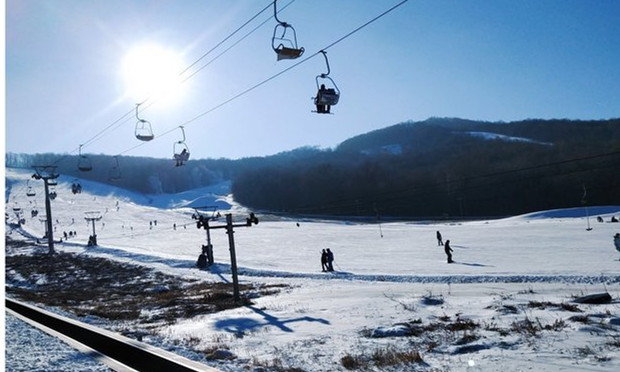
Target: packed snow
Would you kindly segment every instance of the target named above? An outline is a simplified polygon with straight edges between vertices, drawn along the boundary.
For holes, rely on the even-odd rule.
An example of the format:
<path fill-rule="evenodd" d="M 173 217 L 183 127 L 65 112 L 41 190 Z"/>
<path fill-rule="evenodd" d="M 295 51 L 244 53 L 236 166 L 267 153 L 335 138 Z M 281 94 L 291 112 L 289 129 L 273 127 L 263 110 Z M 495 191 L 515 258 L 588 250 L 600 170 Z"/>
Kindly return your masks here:
<path fill-rule="evenodd" d="M 192 340 L 197 349 L 220 348 L 234 354 L 235 360 L 214 362 L 221 370 L 236 371 L 251 365 L 257 369 L 283 366 L 311 371 L 345 370 L 344 359 L 371 359 L 380 350 L 418 350 L 424 362 L 386 367 L 371 363 L 364 368 L 372 370 L 517 371 L 595 370 L 620 370 L 620 254 L 614 247 L 613 236 L 620 231 L 620 224 L 608 222 L 620 214 L 620 205 L 540 212 L 498 220 L 460 222 L 448 221 L 369 223 L 288 218 L 259 215 L 259 225 L 236 228 L 234 236 L 240 281 L 283 284 L 291 286 L 277 294 L 253 299 L 253 305 L 182 320 L 159 329 L 160 338 L 170 343 Z M 249 212 L 227 195 L 229 184 L 177 195 L 144 196 L 101 184 L 61 176 L 52 203 L 55 240 L 70 232 L 76 235 L 56 244 L 56 249 L 141 264 L 170 274 L 209 281 L 231 281 L 228 239 L 224 229 L 210 231 L 216 263 L 210 270 L 199 270 L 194 266 L 206 238 L 206 230 L 196 228 L 192 206 L 217 205 L 222 215 L 229 213 L 242 222 Z M 7 170 L 6 211 L 9 223 L 16 223 L 16 211 L 27 222 L 18 229 L 6 228 L 14 239 L 24 235 L 40 239 L 44 250 L 44 206 L 42 181 L 32 181 L 28 170 Z M 600 292 L 610 292 L 613 302 L 601 305 L 577 305 L 580 313 L 570 311 L 574 297 Z M 85 247 L 93 225 L 85 220 L 85 212 L 100 212 L 101 220 L 95 222 L 98 247 Z M 321 272 L 320 251 L 329 247 L 335 254 L 335 272 Z M 430 331 L 441 324 L 474 325 L 478 328 L 454 334 L 442 329 L 441 334 Z M 435 238 L 437 230 L 451 243 L 455 264 L 447 264 L 443 246 Z M 7 332 L 7 348 L 19 347 L 15 332 Z M 84 187 L 81 194 L 72 194 L 70 185 L 77 181 Z M 29 185 L 37 192 L 35 198 L 25 195 Z M 210 225 L 224 225 L 223 218 Z M 11 319 L 6 328 L 12 328 L 16 322 Z M 40 213 L 32 218 L 33 208 Z"/>
<path fill-rule="evenodd" d="M 479 137 L 488 140 L 498 140 L 508 142 L 524 142 L 542 145 L 548 146 L 552 146 L 553 144 L 549 142 L 544 142 L 522 137 L 509 136 L 491 132 L 473 131 L 469 131 L 465 133 L 473 137 Z"/>

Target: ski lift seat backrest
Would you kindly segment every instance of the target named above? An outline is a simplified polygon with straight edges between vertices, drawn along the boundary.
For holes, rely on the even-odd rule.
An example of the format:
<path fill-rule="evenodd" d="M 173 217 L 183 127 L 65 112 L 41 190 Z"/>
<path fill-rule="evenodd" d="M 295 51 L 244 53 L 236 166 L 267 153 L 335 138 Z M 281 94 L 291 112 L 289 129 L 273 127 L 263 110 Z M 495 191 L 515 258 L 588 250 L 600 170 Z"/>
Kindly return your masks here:
<path fill-rule="evenodd" d="M 274 1 L 274 15 L 278 23 L 274 28 L 272 39 L 272 48 L 277 54 L 277 60 L 279 61 L 285 59 L 295 59 L 301 56 L 305 50 L 303 47 L 298 47 L 297 43 L 296 32 L 293 26 L 285 22 L 278 20 Z M 287 31 L 289 31 L 290 38 L 287 37 Z"/>

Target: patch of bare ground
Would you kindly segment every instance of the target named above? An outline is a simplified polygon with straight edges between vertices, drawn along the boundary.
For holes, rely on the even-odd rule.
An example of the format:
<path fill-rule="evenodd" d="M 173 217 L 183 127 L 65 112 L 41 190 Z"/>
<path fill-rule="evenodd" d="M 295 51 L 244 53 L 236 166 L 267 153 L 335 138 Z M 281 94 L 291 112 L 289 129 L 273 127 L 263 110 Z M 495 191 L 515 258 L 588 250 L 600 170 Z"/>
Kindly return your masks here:
<path fill-rule="evenodd" d="M 113 321 L 126 321 L 147 326 L 153 326 L 173 323 L 181 319 L 251 304 L 250 297 L 273 294 L 279 290 L 280 286 L 240 284 L 241 302 L 234 302 L 232 283 L 215 283 L 176 277 L 142 266 L 83 255 L 58 252 L 52 255 L 46 253 L 20 253 L 23 243 L 6 239 L 6 293 L 11 297 L 31 303 L 58 308 L 81 317 L 94 316 Z"/>

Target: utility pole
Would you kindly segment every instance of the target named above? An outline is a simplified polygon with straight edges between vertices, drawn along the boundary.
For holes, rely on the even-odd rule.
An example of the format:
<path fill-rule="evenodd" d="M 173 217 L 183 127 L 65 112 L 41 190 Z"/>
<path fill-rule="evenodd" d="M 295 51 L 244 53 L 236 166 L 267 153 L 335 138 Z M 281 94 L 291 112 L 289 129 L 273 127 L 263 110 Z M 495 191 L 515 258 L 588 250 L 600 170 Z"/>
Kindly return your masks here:
<path fill-rule="evenodd" d="M 45 199 L 46 215 L 46 224 L 48 243 L 49 248 L 48 253 L 50 255 L 55 253 L 54 248 L 53 232 L 52 223 L 52 214 L 50 198 L 49 191 L 49 181 L 58 178 L 59 175 L 55 172 L 57 167 L 55 166 L 34 166 L 35 172 L 31 177 L 37 180 L 43 180 L 44 182 Z"/>
<path fill-rule="evenodd" d="M 89 237 L 88 246 L 97 246 L 97 237 L 95 229 L 95 222 L 101 220 L 102 216 L 99 211 L 91 211 L 89 212 L 85 212 L 86 215 L 85 220 L 92 223 L 92 232 L 93 230 L 92 236 Z"/>
<path fill-rule="evenodd" d="M 245 223 L 233 224 L 232 218 L 232 214 L 226 214 L 226 225 L 211 226 L 207 223 L 200 224 L 199 221 L 198 227 L 204 227 L 207 231 L 211 229 L 226 229 L 226 233 L 228 234 L 231 263 L 231 270 L 233 279 L 234 301 L 239 304 L 240 300 L 240 295 L 237 270 L 236 255 L 234 239 L 234 227 L 249 227 L 253 224 L 258 224 L 259 220 L 252 212 L 248 218 L 247 218 Z"/>

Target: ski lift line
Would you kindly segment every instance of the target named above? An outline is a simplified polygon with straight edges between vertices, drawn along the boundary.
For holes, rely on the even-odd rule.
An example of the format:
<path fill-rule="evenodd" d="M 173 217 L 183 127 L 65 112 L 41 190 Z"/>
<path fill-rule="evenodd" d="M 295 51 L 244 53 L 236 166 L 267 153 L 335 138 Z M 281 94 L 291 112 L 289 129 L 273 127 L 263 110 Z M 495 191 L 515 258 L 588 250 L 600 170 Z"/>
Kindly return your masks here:
<path fill-rule="evenodd" d="M 396 9 L 408 1 L 409 0 L 404 0 L 363 24 L 320 50 L 300 61 L 262 81 L 230 98 L 223 102 L 185 122 L 181 125 L 186 125 L 191 123 L 233 101 L 265 84 L 302 64 L 346 39 Z"/>
<path fill-rule="evenodd" d="M 271 7 L 271 3 L 266 6 L 260 11 L 243 24 L 238 28 L 217 44 L 208 51 L 201 56 L 189 66 L 180 73 L 180 76 L 186 72 L 194 66 L 204 58 L 211 53 L 220 46 L 250 23 L 264 12 Z M 289 5 L 294 1 L 296 0 L 292 0 Z M 194 74 L 190 75 L 193 76 Z"/>
<path fill-rule="evenodd" d="M 229 39 L 272 6 L 270 3 L 224 39 L 215 46 L 201 56 L 181 72 L 179 75 L 183 75 L 199 62 Z M 119 118 L 90 138 L 83 142 L 83 146 L 85 147 L 98 140 L 107 132 L 115 129 L 129 120 L 133 111 L 133 109 L 124 114 Z M 229 48 L 205 65 L 200 68 L 189 76 L 182 80 L 183 83 L 188 80 L 211 63 L 220 57 L 233 47 L 229 47 Z M 269 18 L 243 37 L 243 38 L 232 45 L 235 46 L 242 40 L 246 38 L 274 16 L 270 16 Z M 142 105 L 151 100 L 150 104 L 142 110 L 149 109 L 155 102 L 152 97 L 148 97 L 138 104 Z M 281 9 L 284 9 L 293 3 L 296 0 L 292 0 L 285 6 Z M 79 150 L 76 148 L 69 153 L 69 155 L 73 154 Z M 56 164 L 64 160 L 64 157 L 57 160 Z"/>
<path fill-rule="evenodd" d="M 326 50 L 337 44 L 356 33 L 362 29 L 373 23 L 384 16 L 396 9 L 408 1 L 409 0 L 404 0 L 399 3 L 373 18 L 347 34 L 339 39 L 333 42 L 327 46 L 322 49 Z"/>
<path fill-rule="evenodd" d="M 355 29 L 311 55 L 258 83 L 248 88 L 226 100 L 215 106 L 182 123 L 181 126 L 186 126 L 192 123 L 218 109 L 239 98 L 262 86 L 320 54 L 326 50 L 338 44 L 378 20 L 407 2 L 409 0 L 403 0 Z M 119 153 L 117 156 L 126 154 L 146 144 L 145 141 Z M 154 136 L 153 140 L 154 140 L 170 133 L 175 130 L 178 126 L 175 127 L 165 132 L 158 136 Z"/>
<path fill-rule="evenodd" d="M 238 40 L 219 54 L 203 65 L 196 70 L 190 75 L 185 78 L 181 83 L 184 83 L 195 75 L 202 70 L 225 54 L 256 31 L 263 26 L 273 18 L 273 16 L 270 16 L 261 23 Z M 280 9 L 283 10 L 294 2 L 296 0 L 293 0 Z"/>
<path fill-rule="evenodd" d="M 261 10 L 233 32 L 196 60 L 182 71 L 178 74 L 181 76 L 188 71 L 200 61 L 210 54 L 229 39 L 255 19 L 272 5 L 270 4 Z M 185 83 L 199 72 L 223 55 L 246 38 L 271 19 L 274 16 L 270 16 L 267 20 L 264 21 L 228 48 L 211 60 L 183 79 L 180 83 Z M 96 139 L 96 137 L 124 118 L 126 119 L 122 124 L 130 119 L 126 116 L 132 115 L 133 109 L 125 114 L 119 119 L 101 131 L 90 140 L 84 143 L 88 144 Z M 136 105 L 140 106 L 144 104 L 148 101 L 152 101 L 147 106 L 141 109 L 141 112 L 149 108 L 158 101 L 148 96 L 146 99 Z M 292 0 L 285 6 L 281 9 L 284 9 L 293 3 L 296 0 Z"/>

